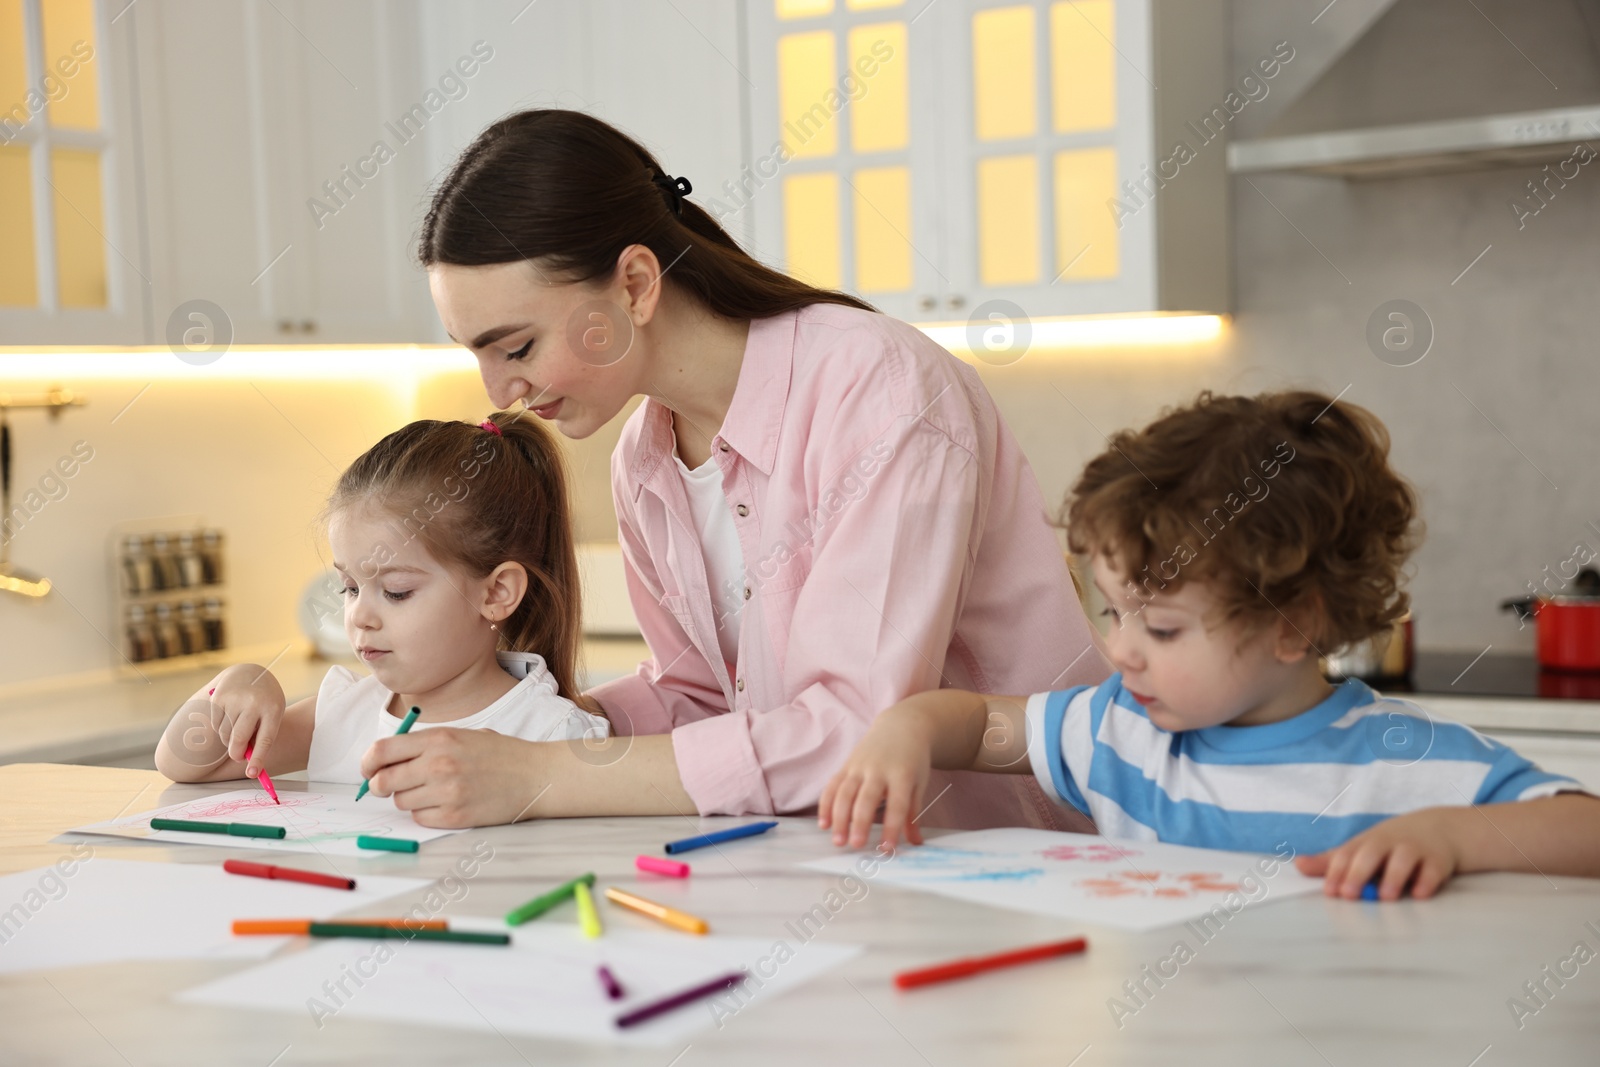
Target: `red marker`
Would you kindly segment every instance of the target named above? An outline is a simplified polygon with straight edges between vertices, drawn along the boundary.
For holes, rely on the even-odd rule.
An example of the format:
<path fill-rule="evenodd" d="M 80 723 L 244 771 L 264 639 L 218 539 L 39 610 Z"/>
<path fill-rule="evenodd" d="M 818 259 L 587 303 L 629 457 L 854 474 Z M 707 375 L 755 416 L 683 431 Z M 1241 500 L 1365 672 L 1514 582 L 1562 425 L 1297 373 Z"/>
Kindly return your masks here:
<path fill-rule="evenodd" d="M 338 876 L 334 876 L 291 868 L 240 860 L 231 859 L 224 862 L 223 867 L 228 873 L 271 879 L 287 880 L 353 891 L 356 886 L 355 880 Z"/>
<path fill-rule="evenodd" d="M 281 804 L 272 781 L 265 771 L 261 770 L 258 777 L 260 783 L 276 804 Z M 253 753 L 253 745 L 247 746 L 244 757 L 247 762 Z M 208 689 L 208 696 L 214 695 L 215 687 Z"/>
<path fill-rule="evenodd" d="M 901 990 L 970 976 L 987 971 L 1084 951 L 1087 945 L 1085 938 L 1080 937 L 1068 940 L 986 956 L 959 960 L 944 964 L 901 973 L 895 976 L 894 983 Z"/>

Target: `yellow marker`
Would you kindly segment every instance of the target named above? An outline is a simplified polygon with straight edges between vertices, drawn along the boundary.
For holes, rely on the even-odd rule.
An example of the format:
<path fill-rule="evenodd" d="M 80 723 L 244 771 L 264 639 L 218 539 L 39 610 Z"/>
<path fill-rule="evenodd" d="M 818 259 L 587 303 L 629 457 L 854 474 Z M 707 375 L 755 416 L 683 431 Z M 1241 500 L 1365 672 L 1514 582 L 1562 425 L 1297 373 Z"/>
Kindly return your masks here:
<path fill-rule="evenodd" d="M 580 928 L 585 937 L 598 938 L 603 931 L 590 888 L 586 883 L 578 882 L 574 887 L 574 892 Z"/>
<path fill-rule="evenodd" d="M 614 903 L 648 916 L 688 933 L 703 934 L 708 933 L 709 927 L 704 920 L 677 910 L 648 900 L 614 887 L 608 887 L 605 896 Z"/>

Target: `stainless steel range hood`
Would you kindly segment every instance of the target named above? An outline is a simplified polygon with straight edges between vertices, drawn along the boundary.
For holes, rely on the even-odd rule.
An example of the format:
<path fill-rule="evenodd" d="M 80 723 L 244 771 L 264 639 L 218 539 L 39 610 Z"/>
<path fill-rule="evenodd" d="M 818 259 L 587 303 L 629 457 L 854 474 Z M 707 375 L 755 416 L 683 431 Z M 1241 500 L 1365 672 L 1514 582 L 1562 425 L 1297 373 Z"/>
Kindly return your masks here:
<path fill-rule="evenodd" d="M 1366 27 L 1301 95 L 1281 112 L 1266 136 L 1232 142 L 1228 150 L 1229 169 L 1235 173 L 1292 172 L 1365 179 L 1448 173 L 1508 166 L 1539 165 L 1569 158 L 1581 140 L 1600 146 L 1600 0 L 1397 0 Z"/>
<path fill-rule="evenodd" d="M 1382 178 L 1456 172 L 1506 166 L 1538 165 L 1571 157 L 1577 141 L 1600 140 L 1600 105 L 1596 106 L 1549 110 L 1234 142 L 1229 148 L 1229 167 L 1232 172 L 1292 171 L 1352 178 Z"/>

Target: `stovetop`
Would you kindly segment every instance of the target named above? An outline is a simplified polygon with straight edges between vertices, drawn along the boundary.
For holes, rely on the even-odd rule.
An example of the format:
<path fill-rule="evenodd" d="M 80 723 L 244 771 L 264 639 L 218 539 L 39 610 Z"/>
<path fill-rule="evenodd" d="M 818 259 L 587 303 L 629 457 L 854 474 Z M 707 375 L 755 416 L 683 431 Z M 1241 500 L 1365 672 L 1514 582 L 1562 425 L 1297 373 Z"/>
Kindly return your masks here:
<path fill-rule="evenodd" d="M 1414 670 L 1409 679 L 1375 681 L 1373 686 L 1383 692 L 1431 695 L 1519 698 L 1545 698 L 1563 700 L 1600 700 L 1600 674 L 1542 670 L 1532 654 L 1488 652 L 1484 654 L 1418 651 Z"/>

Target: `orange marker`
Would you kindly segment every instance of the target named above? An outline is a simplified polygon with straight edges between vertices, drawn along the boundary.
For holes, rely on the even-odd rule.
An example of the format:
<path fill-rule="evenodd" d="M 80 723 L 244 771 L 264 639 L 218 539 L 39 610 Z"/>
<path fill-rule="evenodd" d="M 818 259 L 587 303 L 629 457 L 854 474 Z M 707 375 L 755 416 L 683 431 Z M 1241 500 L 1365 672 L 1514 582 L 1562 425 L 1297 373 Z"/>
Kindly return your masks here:
<path fill-rule="evenodd" d="M 615 887 L 608 887 L 605 892 L 606 898 L 614 903 L 650 917 L 687 933 L 706 934 L 710 926 L 702 919 L 663 905 L 645 899 Z"/>
<path fill-rule="evenodd" d="M 309 933 L 311 924 L 324 920 L 301 919 L 256 919 L 252 920 L 235 920 L 232 924 L 232 933 L 236 935 L 305 935 Z M 337 921 L 342 925 L 390 926 L 403 929 L 447 930 L 447 920 L 415 920 L 407 918 L 377 918 L 373 919 L 341 919 Z"/>

